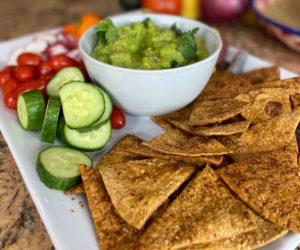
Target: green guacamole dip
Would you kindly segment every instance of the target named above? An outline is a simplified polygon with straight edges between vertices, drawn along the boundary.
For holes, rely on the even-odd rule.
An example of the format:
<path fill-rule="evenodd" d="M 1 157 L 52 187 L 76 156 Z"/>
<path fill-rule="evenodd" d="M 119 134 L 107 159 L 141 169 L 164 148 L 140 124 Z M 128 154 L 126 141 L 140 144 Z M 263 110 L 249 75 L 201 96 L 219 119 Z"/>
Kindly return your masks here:
<path fill-rule="evenodd" d="M 175 25 L 169 28 L 161 28 L 149 19 L 139 23 L 133 23 L 117 28 L 110 19 L 104 19 L 97 25 L 97 39 L 96 44 L 90 55 L 100 61 L 116 66 L 134 69 L 145 69 L 150 70 L 174 68 L 190 64 L 201 60 L 208 57 L 208 51 L 203 39 L 194 35 L 198 32 L 198 28 L 185 32 L 180 31 Z"/>

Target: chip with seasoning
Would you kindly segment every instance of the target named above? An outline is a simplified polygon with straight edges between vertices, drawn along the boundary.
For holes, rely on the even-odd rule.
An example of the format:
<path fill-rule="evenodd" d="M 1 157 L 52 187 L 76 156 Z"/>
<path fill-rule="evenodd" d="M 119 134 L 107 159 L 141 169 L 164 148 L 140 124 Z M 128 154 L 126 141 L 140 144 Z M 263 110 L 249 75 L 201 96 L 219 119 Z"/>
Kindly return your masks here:
<path fill-rule="evenodd" d="M 86 193 L 85 192 L 85 190 L 83 184 L 84 183 L 81 183 L 69 189 L 64 192 L 65 195 L 82 194 Z"/>
<path fill-rule="evenodd" d="M 278 66 L 273 66 L 271 67 L 262 68 L 251 70 L 251 71 L 240 74 L 241 77 L 250 82 L 253 84 L 256 84 L 265 82 L 269 82 L 273 81 L 280 80 L 280 70 Z"/>

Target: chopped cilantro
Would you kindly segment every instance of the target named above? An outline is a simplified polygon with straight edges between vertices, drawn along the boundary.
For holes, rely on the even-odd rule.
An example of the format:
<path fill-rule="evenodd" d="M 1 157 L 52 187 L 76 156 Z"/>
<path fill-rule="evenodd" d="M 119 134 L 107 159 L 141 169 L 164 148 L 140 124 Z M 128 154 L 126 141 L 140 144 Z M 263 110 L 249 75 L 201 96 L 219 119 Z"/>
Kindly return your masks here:
<path fill-rule="evenodd" d="M 112 22 L 111 19 L 104 19 L 98 24 L 97 29 L 97 39 L 104 45 L 110 44 L 116 41 L 118 37 L 118 33 L 117 29 Z"/>
<path fill-rule="evenodd" d="M 191 31 L 185 32 L 181 38 L 180 38 L 178 47 L 178 51 L 183 55 L 185 59 L 189 61 L 192 60 L 197 60 L 199 59 L 197 53 L 197 45 L 195 39 L 195 34 L 198 32 L 199 28 L 195 28 Z"/>
<path fill-rule="evenodd" d="M 174 35 L 179 36 L 183 35 L 183 33 L 179 28 L 178 29 L 175 22 L 171 27 L 171 30 L 176 34 Z"/>
<path fill-rule="evenodd" d="M 148 24 L 150 20 L 149 16 L 148 18 L 145 18 L 142 23 L 143 23 L 146 28 L 148 27 Z"/>

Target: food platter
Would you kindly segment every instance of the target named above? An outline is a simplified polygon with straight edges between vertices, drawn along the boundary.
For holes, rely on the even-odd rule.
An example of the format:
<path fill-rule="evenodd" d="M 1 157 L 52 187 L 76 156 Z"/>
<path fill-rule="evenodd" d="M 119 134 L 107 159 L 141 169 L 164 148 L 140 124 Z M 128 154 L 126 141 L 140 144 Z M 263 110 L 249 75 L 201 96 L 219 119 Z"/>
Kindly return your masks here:
<path fill-rule="evenodd" d="M 96 237 L 86 201 L 83 196 L 65 196 L 62 192 L 51 190 L 44 186 L 40 181 L 35 169 L 36 157 L 39 151 L 49 145 L 40 141 L 38 132 L 25 132 L 18 124 L 16 113 L 4 107 L 2 100 L 0 104 L 0 128 L 21 173 L 25 183 L 53 242 L 56 249 L 98 249 Z M 126 127 L 119 131 L 114 131 L 112 140 L 105 150 L 98 153 L 91 154 L 95 163 L 119 138 L 126 134 L 134 134 L 142 138 L 147 139 L 163 132 L 161 128 L 157 126 L 147 117 L 128 116 Z M 35 34 L 32 35 L 0 43 L 0 65 L 5 63 L 9 55 L 17 48 L 31 41 Z M 293 250 L 300 242 L 300 235 L 290 233 L 262 249 L 280 249 Z M 270 64 L 256 57 L 249 55 L 244 67 L 245 71 L 270 65 Z M 281 77 L 285 78 L 296 76 L 291 72 L 281 69 Z M 227 56 L 233 57 L 237 49 L 231 48 Z M 2 99 L 2 92 L 0 98 Z"/>

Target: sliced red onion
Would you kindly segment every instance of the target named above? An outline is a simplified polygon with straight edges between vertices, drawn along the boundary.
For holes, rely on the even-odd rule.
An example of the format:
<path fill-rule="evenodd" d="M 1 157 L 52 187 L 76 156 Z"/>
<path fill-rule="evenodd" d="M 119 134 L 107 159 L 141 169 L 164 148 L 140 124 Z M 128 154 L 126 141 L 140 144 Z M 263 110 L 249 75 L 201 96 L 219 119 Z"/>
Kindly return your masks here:
<path fill-rule="evenodd" d="M 48 47 L 46 51 L 46 54 L 49 60 L 51 58 L 54 56 L 62 54 L 65 54 L 69 52 L 68 48 L 62 43 L 58 42 L 58 43 L 52 45 Z"/>
<path fill-rule="evenodd" d="M 75 49 L 71 50 L 66 54 L 66 55 L 72 58 L 78 62 L 81 62 L 82 60 L 82 56 L 78 48 Z"/>

